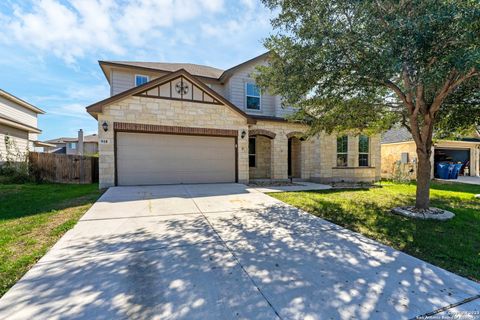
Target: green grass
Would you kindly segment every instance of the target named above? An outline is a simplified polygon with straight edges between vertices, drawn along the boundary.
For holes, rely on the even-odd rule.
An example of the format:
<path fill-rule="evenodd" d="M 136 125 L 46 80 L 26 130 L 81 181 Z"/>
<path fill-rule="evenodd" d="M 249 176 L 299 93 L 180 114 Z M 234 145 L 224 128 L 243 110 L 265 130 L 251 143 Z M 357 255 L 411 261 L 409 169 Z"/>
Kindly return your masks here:
<path fill-rule="evenodd" d="M 480 194 L 480 186 L 476 185 L 442 183 L 433 183 L 431 191 L 431 205 L 452 211 L 457 215 L 452 220 L 446 221 L 427 221 L 407 218 L 390 213 L 391 208 L 404 205 L 413 205 L 415 197 L 415 185 L 382 183 L 382 187 L 367 189 L 332 190 L 313 192 L 295 192 L 271 194 L 272 196 L 318 216 L 412 255 L 458 274 L 480 282 L 480 199 L 475 199 L 474 194 Z"/>
<path fill-rule="evenodd" d="M 0 297 L 37 261 L 38 261 L 57 240 L 67 231 L 74 226 L 78 219 L 82 216 L 101 194 L 97 184 L 87 185 L 43 184 L 14 184 L 0 185 Z"/>

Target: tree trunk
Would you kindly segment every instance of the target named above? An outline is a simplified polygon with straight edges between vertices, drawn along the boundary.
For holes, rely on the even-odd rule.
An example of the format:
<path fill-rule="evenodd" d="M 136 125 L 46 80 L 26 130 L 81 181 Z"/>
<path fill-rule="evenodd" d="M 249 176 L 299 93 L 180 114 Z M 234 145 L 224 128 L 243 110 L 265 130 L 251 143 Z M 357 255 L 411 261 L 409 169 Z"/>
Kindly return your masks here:
<path fill-rule="evenodd" d="M 420 209 L 428 209 L 430 205 L 430 193 L 431 171 L 431 161 L 430 163 L 431 149 L 427 152 L 420 152 L 417 150 L 418 161 L 417 178 L 416 201 L 415 208 Z"/>

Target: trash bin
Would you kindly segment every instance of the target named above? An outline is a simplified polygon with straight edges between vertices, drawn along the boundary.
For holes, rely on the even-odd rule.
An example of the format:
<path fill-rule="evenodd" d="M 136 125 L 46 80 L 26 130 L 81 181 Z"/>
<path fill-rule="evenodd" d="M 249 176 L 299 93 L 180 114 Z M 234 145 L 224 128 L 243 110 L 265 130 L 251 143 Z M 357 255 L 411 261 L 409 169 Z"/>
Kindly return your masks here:
<path fill-rule="evenodd" d="M 458 179 L 458 176 L 460 172 L 463 165 L 464 164 L 454 164 L 453 167 L 452 171 L 450 173 L 450 179 Z"/>
<path fill-rule="evenodd" d="M 440 179 L 449 179 L 449 172 L 450 166 L 448 163 L 444 162 L 439 162 L 441 163 L 437 163 L 437 174 Z"/>

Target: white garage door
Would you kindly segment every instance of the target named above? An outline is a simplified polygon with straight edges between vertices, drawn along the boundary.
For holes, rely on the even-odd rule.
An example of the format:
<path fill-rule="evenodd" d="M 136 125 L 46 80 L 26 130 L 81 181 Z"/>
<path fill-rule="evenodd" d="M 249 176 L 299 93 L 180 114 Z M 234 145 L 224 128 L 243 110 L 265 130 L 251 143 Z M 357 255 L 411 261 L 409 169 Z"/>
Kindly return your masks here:
<path fill-rule="evenodd" d="M 233 137 L 217 137 L 136 133 L 126 133 L 118 132 L 117 137 L 117 171 L 118 185 L 143 185 L 162 184 L 197 183 L 235 182 L 235 142 Z"/>

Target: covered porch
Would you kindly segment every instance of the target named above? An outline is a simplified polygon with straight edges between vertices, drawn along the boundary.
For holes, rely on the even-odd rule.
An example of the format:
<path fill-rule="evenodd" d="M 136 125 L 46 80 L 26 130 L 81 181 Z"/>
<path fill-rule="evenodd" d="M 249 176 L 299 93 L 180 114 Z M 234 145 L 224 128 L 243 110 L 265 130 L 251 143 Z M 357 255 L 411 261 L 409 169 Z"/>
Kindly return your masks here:
<path fill-rule="evenodd" d="M 305 151 L 307 142 L 304 137 L 304 133 L 300 131 L 278 132 L 259 128 L 249 129 L 249 144 L 248 153 L 249 175 L 249 180 L 253 182 L 258 181 L 285 181 L 293 179 L 307 179 L 305 172 L 305 164 L 306 156 Z"/>

